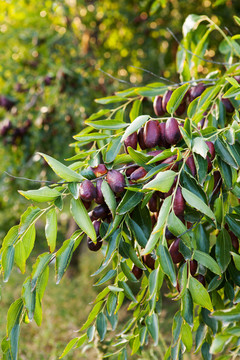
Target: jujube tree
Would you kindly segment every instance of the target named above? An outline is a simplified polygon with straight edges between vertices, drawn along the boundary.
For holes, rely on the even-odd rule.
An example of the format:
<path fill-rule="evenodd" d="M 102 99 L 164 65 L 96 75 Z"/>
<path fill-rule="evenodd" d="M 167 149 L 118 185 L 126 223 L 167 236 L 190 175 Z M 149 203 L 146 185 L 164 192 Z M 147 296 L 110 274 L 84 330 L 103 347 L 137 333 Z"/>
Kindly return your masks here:
<path fill-rule="evenodd" d="M 73 162 L 69 167 L 48 155 L 39 153 L 62 180 L 36 190 L 18 191 L 32 202 L 48 203 L 47 207 L 31 205 L 22 216 L 19 224 L 10 229 L 3 242 L 1 250 L 1 269 L 4 281 L 8 281 L 14 262 L 23 273 L 26 262 L 33 248 L 35 239 L 35 223 L 41 217 L 47 216 L 45 230 L 49 251 L 39 255 L 30 276 L 24 282 L 21 297 L 9 307 L 7 323 L 7 334 L 1 343 L 5 359 L 17 359 L 18 342 L 20 323 L 34 320 L 40 326 L 42 315 L 41 304 L 49 273 L 49 265 L 55 261 L 57 283 L 59 283 L 69 264 L 73 253 L 85 236 L 90 251 L 103 251 L 103 261 L 95 273 L 97 286 L 103 286 L 85 323 L 81 328 L 81 335 L 71 340 L 64 350 L 62 357 L 70 351 L 96 339 L 103 344 L 104 357 L 116 356 L 120 359 L 127 359 L 127 348 L 131 347 L 131 353 L 140 355 L 151 337 L 157 346 L 159 338 L 159 315 L 162 309 L 163 286 L 168 288 L 168 297 L 179 303 L 179 309 L 173 318 L 171 343 L 165 355 L 165 359 L 181 359 L 183 352 L 190 352 L 194 343 L 196 352 L 201 351 L 203 359 L 210 359 L 213 354 L 222 353 L 227 346 L 225 358 L 237 358 L 240 350 L 238 339 L 240 267 L 239 243 L 240 231 L 239 200 L 240 196 L 239 177 L 240 155 L 239 120 L 240 81 L 238 36 L 228 36 L 211 20 L 205 16 L 189 15 L 183 26 L 183 39 L 177 54 L 177 69 L 181 83 L 154 83 L 141 87 L 134 87 L 97 101 L 106 107 L 89 117 L 83 130 L 75 136 L 76 155 L 67 160 Z M 196 76 L 199 65 L 205 62 L 206 42 L 212 31 L 217 31 L 224 37 L 219 47 L 224 56 L 222 62 L 207 59 L 216 69 L 200 80 Z M 79 228 L 56 252 L 57 216 L 66 200 L 70 198 L 70 211 Z M 116 330 L 119 309 L 128 301 L 129 320 L 114 338 L 107 338 L 109 327 Z M 240 24 L 240 19 L 235 17 L 236 24 Z M 151 114 L 145 114 L 146 108 Z"/>

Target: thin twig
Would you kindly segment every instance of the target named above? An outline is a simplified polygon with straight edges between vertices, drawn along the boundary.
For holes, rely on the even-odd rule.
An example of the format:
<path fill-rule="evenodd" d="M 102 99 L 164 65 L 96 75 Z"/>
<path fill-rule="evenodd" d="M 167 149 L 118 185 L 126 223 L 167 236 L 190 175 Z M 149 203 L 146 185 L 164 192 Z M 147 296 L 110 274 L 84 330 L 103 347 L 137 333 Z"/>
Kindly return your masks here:
<path fill-rule="evenodd" d="M 214 60 L 208 60 L 199 56 L 188 49 L 185 48 L 177 38 L 173 32 L 168 28 L 166 28 L 167 30 L 172 36 L 175 40 L 185 51 L 194 56 L 205 62 L 210 63 L 221 65 L 225 65 L 229 66 L 230 65 L 229 63 L 213 61 Z"/>
<path fill-rule="evenodd" d="M 130 85 L 133 87 L 134 87 L 138 86 L 133 84 L 132 83 L 122 79 L 117 78 L 101 69 L 100 67 L 98 70 L 106 75 L 112 79 L 117 81 L 123 83 Z"/>
<path fill-rule="evenodd" d="M 146 69 L 139 67 L 135 67 L 137 66 L 130 65 L 130 67 L 140 70 L 141 70 L 152 75 L 153 76 L 161 80 L 169 82 L 173 84 L 174 84 L 174 82 L 166 78 L 160 76 Z"/>
<path fill-rule="evenodd" d="M 45 182 L 43 183 L 48 183 L 55 184 L 57 183 L 52 181 L 46 180 L 30 179 L 30 178 L 15 176 L 11 174 L 6 171 L 4 171 L 5 174 L 12 178 L 20 180 L 25 180 L 33 182 L 41 183 Z"/>

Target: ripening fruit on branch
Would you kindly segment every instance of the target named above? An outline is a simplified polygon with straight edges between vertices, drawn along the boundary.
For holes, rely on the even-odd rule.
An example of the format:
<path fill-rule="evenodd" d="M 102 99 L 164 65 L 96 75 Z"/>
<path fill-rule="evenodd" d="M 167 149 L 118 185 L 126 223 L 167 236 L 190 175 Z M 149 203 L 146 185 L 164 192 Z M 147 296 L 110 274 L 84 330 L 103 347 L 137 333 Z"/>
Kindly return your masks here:
<path fill-rule="evenodd" d="M 132 269 L 132 272 L 138 281 L 142 276 L 143 272 L 143 270 L 139 268 L 135 265 L 134 265 Z"/>
<path fill-rule="evenodd" d="M 110 211 L 107 205 L 105 203 L 103 204 L 98 206 L 93 209 L 90 215 L 90 216 L 92 220 L 105 219 L 108 215 L 110 212 Z"/>
<path fill-rule="evenodd" d="M 215 148 L 213 143 L 209 141 L 206 141 L 206 143 L 209 149 L 209 153 L 211 154 L 211 158 L 210 156 L 211 162 L 215 157 Z"/>
<path fill-rule="evenodd" d="M 107 176 L 106 178 L 109 185 L 113 192 L 117 194 L 123 192 L 126 185 L 124 176 L 119 171 L 115 170 L 110 170 L 109 172 L 108 170 Z"/>
<path fill-rule="evenodd" d="M 98 177 L 105 175 L 107 172 L 108 171 L 105 165 L 106 164 L 100 164 L 95 167 L 91 167 L 91 169 L 95 176 Z"/>
<path fill-rule="evenodd" d="M 194 178 L 196 175 L 196 168 L 194 160 L 193 155 L 191 155 L 187 158 L 186 163 L 186 164 L 190 170 L 191 173 Z"/>
<path fill-rule="evenodd" d="M 170 118 L 166 121 L 165 134 L 165 138 L 168 143 L 172 145 L 174 145 L 178 143 L 178 142 L 181 138 L 182 137 L 181 134 L 177 120 L 174 118 Z"/>
<path fill-rule="evenodd" d="M 173 92 L 172 90 L 167 90 L 164 95 L 163 98 L 162 102 L 162 106 L 164 113 L 167 112 L 167 106 L 168 102 L 170 99 Z"/>
<path fill-rule="evenodd" d="M 159 211 L 159 206 L 160 206 L 159 202 L 159 198 L 156 193 L 157 192 L 154 192 L 148 203 L 149 210 L 154 213 Z"/>
<path fill-rule="evenodd" d="M 166 113 L 165 112 L 163 108 L 163 96 L 161 95 L 157 96 L 156 96 L 153 103 L 153 107 L 154 111 L 157 116 L 162 116 Z"/>
<path fill-rule="evenodd" d="M 90 180 L 84 180 L 80 185 L 79 192 L 81 199 L 85 201 L 90 202 L 95 198 L 96 198 L 96 189 Z"/>
<path fill-rule="evenodd" d="M 139 129 L 138 134 L 138 142 L 141 149 L 143 150 L 147 149 L 147 147 L 144 140 L 144 129 L 143 127 Z"/>
<path fill-rule="evenodd" d="M 167 143 L 165 134 L 166 124 L 165 122 L 163 122 L 159 123 L 159 125 L 160 133 L 158 146 L 166 148 L 170 147 L 170 144 Z"/>
<path fill-rule="evenodd" d="M 174 161 L 178 158 L 176 157 L 178 156 L 174 155 L 162 161 L 161 164 L 169 164 L 169 166 L 165 169 L 170 169 L 171 167 L 171 170 L 176 171 L 178 170 L 178 162 L 176 162 Z"/>
<path fill-rule="evenodd" d="M 131 177 L 130 176 L 133 172 L 139 168 L 139 166 L 135 165 L 137 166 L 132 166 L 126 169 L 125 173 L 127 177 Z"/>
<path fill-rule="evenodd" d="M 190 263 L 190 272 L 193 277 L 197 271 L 198 264 L 196 260 L 191 260 Z"/>
<path fill-rule="evenodd" d="M 182 195 L 182 192 L 180 187 L 178 187 L 176 191 L 176 192 L 173 204 L 173 210 L 176 216 L 180 216 L 184 214 L 185 205 L 185 201 Z"/>
<path fill-rule="evenodd" d="M 136 150 L 137 148 L 138 137 L 137 132 L 134 132 L 125 139 L 124 144 L 125 152 L 128 153 L 127 148 L 127 147 L 131 146 L 130 147 Z"/>
<path fill-rule="evenodd" d="M 196 98 L 200 96 L 204 91 L 206 88 L 206 86 L 204 84 L 200 83 L 196 86 L 192 87 L 189 91 L 189 101 L 191 102 Z"/>
<path fill-rule="evenodd" d="M 205 277 L 203 275 L 199 274 L 198 275 L 194 277 L 205 287 L 206 282 L 205 281 Z"/>
<path fill-rule="evenodd" d="M 144 142 L 147 148 L 152 148 L 158 145 L 160 136 L 159 122 L 156 120 L 151 120 L 147 122 L 144 127 L 144 132 L 143 134 Z"/>
<path fill-rule="evenodd" d="M 103 180 L 104 179 L 97 179 L 96 184 L 96 195 L 95 202 L 98 204 L 102 204 L 104 203 L 104 199 L 101 188 Z"/>
<path fill-rule="evenodd" d="M 166 241 L 167 240 L 172 240 L 176 239 L 176 236 L 172 234 L 168 228 L 169 227 L 166 227 L 165 234 Z"/>
<path fill-rule="evenodd" d="M 223 104 L 225 108 L 227 113 L 232 113 L 234 112 L 234 108 L 232 104 L 229 99 L 222 98 L 221 101 Z"/>
<path fill-rule="evenodd" d="M 174 240 L 172 244 L 170 245 L 169 250 L 170 255 L 174 264 L 178 264 L 179 263 L 184 259 L 182 254 L 179 252 L 179 248 L 180 238 L 176 238 L 178 239 Z"/>
<path fill-rule="evenodd" d="M 152 258 L 151 254 L 147 254 L 149 255 L 144 255 L 143 258 L 143 263 L 148 267 L 153 270 L 154 270 L 155 266 L 155 261 L 153 257 Z"/>
<path fill-rule="evenodd" d="M 93 225 L 97 236 L 97 241 L 95 244 L 88 236 L 87 239 L 87 245 L 89 249 L 89 250 L 93 251 L 97 251 L 101 248 L 102 244 L 102 240 L 99 235 L 99 231 L 101 223 L 100 221 L 93 221 Z"/>
<path fill-rule="evenodd" d="M 136 181 L 137 181 L 142 178 L 144 178 L 147 173 L 147 172 L 143 167 L 139 167 L 139 168 L 132 172 L 130 176 L 130 180 L 135 182 Z"/>

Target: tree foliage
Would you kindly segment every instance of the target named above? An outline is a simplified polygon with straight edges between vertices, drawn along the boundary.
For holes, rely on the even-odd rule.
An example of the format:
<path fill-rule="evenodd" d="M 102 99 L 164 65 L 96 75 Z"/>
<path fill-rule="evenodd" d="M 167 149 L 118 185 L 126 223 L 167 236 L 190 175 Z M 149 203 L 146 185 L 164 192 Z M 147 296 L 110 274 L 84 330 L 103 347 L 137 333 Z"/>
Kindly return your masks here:
<path fill-rule="evenodd" d="M 94 301 L 92 309 L 81 329 L 79 336 L 69 342 L 63 353 L 62 358 L 73 348 L 80 348 L 87 342 L 99 341 L 104 344 L 104 358 L 117 355 L 119 359 L 127 359 L 127 349 L 131 348 L 131 353 L 140 355 L 150 338 L 156 346 L 159 342 L 159 315 L 162 310 L 162 297 L 166 295 L 179 303 L 179 309 L 173 318 L 171 344 L 165 355 L 165 359 L 180 359 L 183 353 L 191 351 L 192 347 L 207 360 L 214 354 L 226 352 L 226 358 L 239 355 L 239 259 L 239 169 L 240 164 L 239 149 L 239 106 L 240 102 L 239 35 L 227 35 L 207 16 L 189 15 L 183 24 L 183 38 L 177 52 L 177 70 L 180 82 L 172 83 L 168 79 L 139 87 L 135 86 L 95 101 L 104 106 L 85 121 L 86 127 L 74 136 L 76 155 L 70 158 L 71 165 L 67 165 L 48 155 L 40 153 L 59 179 L 54 184 L 44 186 L 39 189 L 19 192 L 33 203 L 22 215 L 19 224 L 11 228 L 3 241 L 1 249 L 1 270 L 4 282 L 8 280 L 14 264 L 24 273 L 26 262 L 34 246 L 36 233 L 35 226 L 38 219 L 46 216 L 46 238 L 49 251 L 39 255 L 29 277 L 24 281 L 21 297 L 10 306 L 7 318 L 7 332 L 2 344 L 4 359 L 17 359 L 20 322 L 35 321 L 40 326 L 42 317 L 41 305 L 48 278 L 50 265 L 54 260 L 56 271 L 56 283 L 60 282 L 69 265 L 72 255 L 86 235 L 89 249 L 95 251 L 101 249 L 103 256 L 102 265 L 95 271 L 96 286 L 104 286 Z M 56 250 L 57 216 L 70 198 L 70 211 L 79 229 Z M 109 326 L 115 331 L 120 307 L 128 303 L 129 319 L 113 338 L 109 333 Z M 219 53 L 215 61 L 209 54 L 216 33 L 223 37 L 218 46 Z M 208 67 L 208 63 L 211 70 L 205 78 L 199 78 L 199 69 Z M 235 16 L 235 22 L 239 25 L 240 19 Z"/>

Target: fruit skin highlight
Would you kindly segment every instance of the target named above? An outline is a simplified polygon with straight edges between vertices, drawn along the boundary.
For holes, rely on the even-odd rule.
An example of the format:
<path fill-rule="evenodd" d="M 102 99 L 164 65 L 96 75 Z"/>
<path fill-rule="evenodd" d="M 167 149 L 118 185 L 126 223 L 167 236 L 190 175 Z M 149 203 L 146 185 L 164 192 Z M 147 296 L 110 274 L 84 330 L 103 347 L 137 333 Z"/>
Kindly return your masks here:
<path fill-rule="evenodd" d="M 181 138 L 182 137 L 179 129 L 179 125 L 176 119 L 174 118 L 170 118 L 166 121 L 165 134 L 165 138 L 168 144 L 169 143 L 170 145 L 174 145 L 178 143 L 178 142 Z"/>
<path fill-rule="evenodd" d="M 115 170 L 111 170 L 109 171 L 108 171 L 106 179 L 107 179 L 107 182 L 114 193 L 118 194 L 123 192 L 126 185 L 125 179 L 123 175 L 119 171 Z"/>

